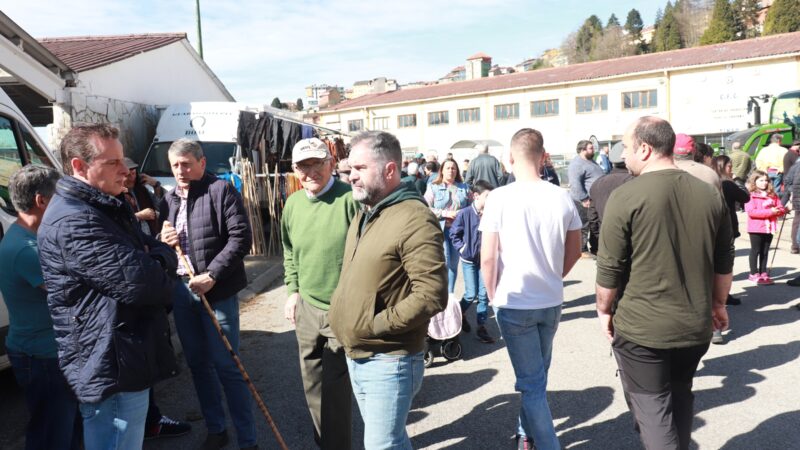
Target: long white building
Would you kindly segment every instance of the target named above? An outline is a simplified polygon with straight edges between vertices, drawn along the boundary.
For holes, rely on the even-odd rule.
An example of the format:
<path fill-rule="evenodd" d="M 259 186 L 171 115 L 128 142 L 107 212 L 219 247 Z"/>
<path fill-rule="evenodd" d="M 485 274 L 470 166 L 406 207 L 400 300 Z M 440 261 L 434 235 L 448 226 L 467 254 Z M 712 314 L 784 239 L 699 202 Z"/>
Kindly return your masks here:
<path fill-rule="evenodd" d="M 320 111 L 319 121 L 321 125 L 351 134 L 366 129 L 384 129 L 396 135 L 407 153 L 436 150 L 443 156 L 458 142 L 464 140 L 494 141 L 498 147 L 506 147 L 513 133 L 524 127 L 533 127 L 543 132 L 546 149 L 553 154 L 573 155 L 576 142 L 594 135 L 601 141 L 619 140 L 627 125 L 641 115 L 655 115 L 669 120 L 677 132 L 690 134 L 712 143 L 719 143 L 732 132 L 746 127 L 751 118 L 747 111 L 747 101 L 750 96 L 800 89 L 800 32 L 714 45 L 601 61 L 370 95 L 347 101 Z"/>

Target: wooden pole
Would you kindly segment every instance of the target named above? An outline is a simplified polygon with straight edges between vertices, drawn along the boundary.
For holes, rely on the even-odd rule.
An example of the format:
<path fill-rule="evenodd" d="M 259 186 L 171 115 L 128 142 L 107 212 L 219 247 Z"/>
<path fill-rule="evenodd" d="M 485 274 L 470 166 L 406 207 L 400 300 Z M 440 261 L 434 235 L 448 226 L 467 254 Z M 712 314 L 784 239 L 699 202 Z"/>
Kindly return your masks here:
<path fill-rule="evenodd" d="M 239 357 L 233 349 L 218 321 L 214 312 L 204 294 L 200 294 L 199 296 L 203 305 L 219 335 L 242 375 L 261 412 L 262 412 L 274 434 L 279 445 L 282 450 L 289 450 L 260 395 L 251 380 Z M 191 265 L 178 244 L 175 249 L 184 266 L 189 273 L 189 277 L 194 277 Z"/>

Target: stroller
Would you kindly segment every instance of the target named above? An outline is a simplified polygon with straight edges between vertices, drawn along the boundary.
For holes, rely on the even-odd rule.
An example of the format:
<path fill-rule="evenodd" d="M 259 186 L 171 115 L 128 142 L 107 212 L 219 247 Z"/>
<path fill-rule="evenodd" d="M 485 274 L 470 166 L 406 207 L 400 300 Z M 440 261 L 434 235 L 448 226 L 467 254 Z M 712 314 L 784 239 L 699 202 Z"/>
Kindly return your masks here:
<path fill-rule="evenodd" d="M 433 363 L 435 357 L 437 353 L 444 357 L 447 361 L 454 361 L 460 359 L 462 354 L 462 347 L 458 337 L 462 328 L 462 311 L 458 300 L 452 295 L 450 295 L 445 310 L 432 317 L 429 324 L 424 353 L 424 367 L 430 367 Z"/>

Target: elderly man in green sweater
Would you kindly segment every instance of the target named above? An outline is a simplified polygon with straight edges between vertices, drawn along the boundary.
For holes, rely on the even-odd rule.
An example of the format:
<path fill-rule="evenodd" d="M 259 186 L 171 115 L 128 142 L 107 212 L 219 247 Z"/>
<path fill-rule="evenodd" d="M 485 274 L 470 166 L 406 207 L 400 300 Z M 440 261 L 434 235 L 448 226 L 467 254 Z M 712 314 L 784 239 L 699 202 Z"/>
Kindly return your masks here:
<path fill-rule="evenodd" d="M 285 282 L 289 296 L 285 306 L 285 317 L 295 325 L 299 350 L 300 366 L 306 399 L 315 429 L 315 441 L 323 449 L 351 449 L 351 387 L 343 348 L 332 332 L 328 320 L 328 311 L 331 297 L 339 281 L 347 230 L 359 207 L 352 194 L 350 185 L 332 177 L 333 163 L 325 143 L 316 138 L 300 140 L 292 150 L 293 171 L 304 188 L 288 198 L 283 211 L 281 231 L 284 254 Z"/>

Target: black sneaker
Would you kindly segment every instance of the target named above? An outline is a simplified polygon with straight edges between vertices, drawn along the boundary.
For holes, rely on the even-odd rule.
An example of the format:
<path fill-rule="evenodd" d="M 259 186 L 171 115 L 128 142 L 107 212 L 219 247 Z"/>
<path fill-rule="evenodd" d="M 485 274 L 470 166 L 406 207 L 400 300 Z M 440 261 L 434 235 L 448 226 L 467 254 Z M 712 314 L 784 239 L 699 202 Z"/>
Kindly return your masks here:
<path fill-rule="evenodd" d="M 162 416 L 157 424 L 147 429 L 145 433 L 145 440 L 175 437 L 186 435 L 191 431 L 191 425 L 185 422 L 177 421 L 166 416 Z"/>
<path fill-rule="evenodd" d="M 462 314 L 462 331 L 466 333 L 468 333 L 471 331 L 471 327 L 467 319 L 465 314 Z"/>
<path fill-rule="evenodd" d="M 740 305 L 742 303 L 740 299 L 732 296 L 732 295 L 729 294 L 726 303 L 728 305 L 735 305 L 733 306 Z"/>
<path fill-rule="evenodd" d="M 224 447 L 228 444 L 229 440 L 228 436 L 226 431 L 219 433 L 209 433 L 206 439 L 200 448 L 203 450 L 218 450 Z"/>
<path fill-rule="evenodd" d="M 787 285 L 796 287 L 800 286 L 800 276 L 786 282 Z"/>
<path fill-rule="evenodd" d="M 495 341 L 488 332 L 488 330 L 483 325 L 479 326 L 476 332 L 476 336 L 478 340 L 484 343 L 494 343 Z"/>

